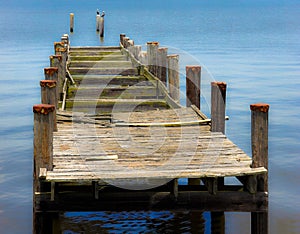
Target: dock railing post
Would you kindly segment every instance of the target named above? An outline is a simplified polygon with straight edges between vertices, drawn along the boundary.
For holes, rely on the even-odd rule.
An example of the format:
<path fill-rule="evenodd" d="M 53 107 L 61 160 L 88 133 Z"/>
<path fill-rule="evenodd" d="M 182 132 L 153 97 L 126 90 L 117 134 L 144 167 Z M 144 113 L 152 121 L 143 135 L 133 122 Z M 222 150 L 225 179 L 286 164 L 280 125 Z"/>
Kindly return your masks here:
<path fill-rule="evenodd" d="M 167 58 L 168 48 L 164 47 L 160 48 L 158 48 L 158 66 L 157 77 L 163 82 L 166 87 L 167 85 Z"/>
<path fill-rule="evenodd" d="M 48 170 L 52 170 L 53 166 L 53 137 L 54 121 L 53 121 L 55 106 L 46 104 L 39 104 L 33 106 L 34 118 L 34 174 L 35 182 L 34 186 L 37 192 L 40 187 L 38 181 L 40 168 L 45 168 Z"/>
<path fill-rule="evenodd" d="M 34 180 L 33 189 L 33 233 L 42 233 L 41 231 L 46 220 L 38 213 L 36 212 L 39 208 L 40 203 L 42 199 L 42 192 L 45 192 L 42 184 L 39 179 L 40 169 L 44 168 L 48 170 L 52 170 L 53 168 L 53 119 L 55 107 L 54 105 L 43 104 L 33 105 L 34 119 L 34 155 L 33 182 Z"/>
<path fill-rule="evenodd" d="M 211 131 L 214 132 L 221 132 L 225 135 L 225 116 L 226 96 L 226 88 L 227 86 L 225 82 L 212 82 L 211 85 Z"/>
<path fill-rule="evenodd" d="M 45 81 L 46 80 L 52 80 L 56 81 L 56 83 L 60 82 L 58 80 L 58 68 L 56 67 L 47 67 L 49 68 L 44 68 Z M 55 89 L 56 93 L 56 103 L 60 102 L 59 101 L 59 90 L 57 89 Z M 57 103 L 55 106 L 57 107 Z"/>
<path fill-rule="evenodd" d="M 173 55 L 169 55 L 167 56 L 168 62 L 168 83 L 170 95 L 176 102 L 179 102 L 180 100 L 180 87 L 179 83 L 180 79 L 179 72 L 179 55 L 175 55 L 177 54 Z"/>
<path fill-rule="evenodd" d="M 212 82 L 211 85 L 211 131 L 214 132 L 220 132 L 224 134 L 225 134 L 225 118 L 226 96 L 226 90 L 227 86 L 225 82 Z M 212 233 L 216 229 L 220 233 L 225 233 L 225 216 L 224 212 L 211 212 Z M 218 189 L 224 185 L 224 177 L 221 177 L 217 178 L 217 187 Z"/>
<path fill-rule="evenodd" d="M 251 128 L 252 162 L 252 168 L 260 167 L 264 167 L 268 170 L 268 118 L 269 104 L 259 103 L 250 105 L 251 113 Z M 265 212 L 251 212 L 251 233 L 260 234 L 268 234 L 268 211 Z M 268 192 L 268 173 L 261 175 L 257 175 L 257 192 Z"/>
<path fill-rule="evenodd" d="M 41 103 L 44 104 L 54 105 L 55 107 L 55 109 L 53 115 L 53 121 L 54 125 L 53 130 L 56 131 L 57 131 L 56 113 L 57 105 L 58 107 L 57 96 L 57 90 L 56 92 L 57 86 L 57 81 L 53 80 L 42 80 L 40 81 L 41 91 Z"/>
<path fill-rule="evenodd" d="M 201 81 L 201 66 L 197 65 L 193 65 L 195 66 L 186 66 L 186 106 L 188 107 L 192 105 L 194 105 L 200 109 L 200 95 L 201 89 L 200 91 Z"/>
<path fill-rule="evenodd" d="M 65 74 L 63 74 L 64 68 L 63 70 L 62 56 L 60 55 L 53 55 L 51 56 L 50 57 L 50 67 L 57 67 L 58 69 L 58 80 L 57 84 L 58 92 L 58 100 L 62 101 L 63 95 L 63 87 L 65 76 Z"/>
<path fill-rule="evenodd" d="M 148 62 L 148 67 L 150 72 L 155 76 L 157 76 L 157 68 L 158 52 L 159 42 L 147 42 L 147 46 Z"/>

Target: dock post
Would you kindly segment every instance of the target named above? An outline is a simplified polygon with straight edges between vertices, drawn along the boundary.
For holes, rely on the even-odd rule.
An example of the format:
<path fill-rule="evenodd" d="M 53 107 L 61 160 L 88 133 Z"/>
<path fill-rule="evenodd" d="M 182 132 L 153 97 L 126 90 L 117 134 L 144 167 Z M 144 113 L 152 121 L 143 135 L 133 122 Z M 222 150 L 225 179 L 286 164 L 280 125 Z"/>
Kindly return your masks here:
<path fill-rule="evenodd" d="M 47 104 L 54 105 L 55 107 L 54 113 L 53 115 L 54 131 L 57 131 L 56 112 L 57 106 L 58 106 L 57 95 L 57 90 L 56 92 L 57 86 L 57 81 L 53 80 L 42 80 L 40 81 L 41 91 L 41 103 L 43 104 Z"/>
<path fill-rule="evenodd" d="M 226 90 L 227 86 L 225 82 L 211 82 L 211 131 L 214 132 L 220 132 L 224 134 L 225 134 L 225 117 L 226 95 Z M 211 212 L 211 223 L 212 231 L 217 230 L 218 230 L 218 233 L 225 233 L 225 216 L 224 212 Z M 217 178 L 217 187 L 218 189 L 224 186 L 224 177 L 221 177 Z"/>
<path fill-rule="evenodd" d="M 59 82 L 58 79 L 58 68 L 56 67 L 47 67 L 49 68 L 44 68 L 45 81 L 46 80 L 55 80 L 57 84 Z M 58 89 L 54 89 L 56 90 L 56 94 L 57 104 L 59 101 L 59 91 Z"/>
<path fill-rule="evenodd" d="M 46 191 L 42 183 L 41 183 L 39 179 L 40 169 L 44 168 L 47 170 L 52 170 L 53 166 L 53 120 L 55 105 L 39 104 L 33 106 L 34 118 L 34 157 L 33 180 L 34 180 L 33 189 L 33 233 L 44 233 L 40 230 L 45 230 L 45 226 L 50 222 L 37 211 L 39 209 L 40 203 L 42 200 L 42 193 Z"/>
<path fill-rule="evenodd" d="M 39 173 L 40 168 L 45 168 L 48 170 L 52 170 L 53 164 L 52 158 L 53 154 L 53 121 L 55 106 L 47 104 L 39 104 L 33 106 L 34 118 L 34 173 L 35 179 L 38 179 Z M 39 184 L 35 184 L 35 188 L 39 188 Z"/>
<path fill-rule="evenodd" d="M 158 48 L 158 66 L 157 77 L 163 82 L 166 87 L 167 85 L 167 58 L 168 48 L 164 47 L 160 48 Z"/>
<path fill-rule="evenodd" d="M 200 91 L 201 83 L 201 66 L 197 65 L 193 65 L 195 66 L 186 66 L 186 106 L 188 107 L 192 105 L 194 105 L 198 107 L 199 110 L 200 108 L 200 101 L 201 89 Z"/>
<path fill-rule="evenodd" d="M 61 63 L 62 61 L 61 68 L 62 68 L 60 72 L 61 72 L 62 77 L 61 82 L 62 83 L 61 85 L 63 88 L 63 84 L 66 77 L 67 70 L 67 66 L 68 50 L 68 45 L 67 45 L 63 42 L 54 42 L 54 47 L 55 55 L 60 55 L 61 57 Z"/>
<path fill-rule="evenodd" d="M 120 44 L 124 46 L 124 38 L 127 36 L 123 33 L 121 33 L 120 36 Z"/>
<path fill-rule="evenodd" d="M 147 46 L 148 62 L 148 67 L 150 72 L 155 76 L 157 76 L 157 64 L 158 52 L 159 42 L 147 42 Z"/>
<path fill-rule="evenodd" d="M 251 132 L 252 154 L 252 168 L 260 167 L 264 167 L 268 170 L 268 118 L 269 104 L 259 103 L 250 105 L 251 113 Z M 260 234 L 268 234 L 268 211 L 265 212 L 251 212 L 251 233 Z M 257 175 L 257 192 L 268 192 L 268 175 L 267 173 L 263 175 Z"/>
<path fill-rule="evenodd" d="M 180 100 L 180 87 L 179 83 L 180 79 L 179 72 L 179 55 L 169 55 L 167 56 L 168 62 L 168 83 L 170 95 L 176 102 L 179 102 Z"/>
<path fill-rule="evenodd" d="M 211 131 L 214 132 L 221 132 L 225 135 L 225 116 L 226 96 L 226 88 L 227 86 L 225 82 L 212 82 L 211 85 Z"/>
<path fill-rule="evenodd" d="M 74 13 L 70 13 L 70 32 L 73 33 L 74 31 Z"/>
<path fill-rule="evenodd" d="M 62 101 L 63 93 L 63 87 L 65 76 L 64 72 L 63 74 L 64 68 L 63 70 L 62 56 L 60 55 L 54 55 L 50 56 L 50 67 L 57 67 L 58 69 L 58 84 L 57 82 L 58 94 L 59 94 L 57 98 L 58 98 L 58 100 Z"/>

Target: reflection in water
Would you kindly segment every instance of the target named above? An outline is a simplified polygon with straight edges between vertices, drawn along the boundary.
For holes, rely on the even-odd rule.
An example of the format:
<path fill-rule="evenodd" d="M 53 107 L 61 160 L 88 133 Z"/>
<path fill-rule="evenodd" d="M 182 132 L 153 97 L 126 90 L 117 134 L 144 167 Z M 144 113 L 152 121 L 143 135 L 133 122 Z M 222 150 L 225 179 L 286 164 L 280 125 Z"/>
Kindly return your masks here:
<path fill-rule="evenodd" d="M 210 233 L 210 230 L 204 231 L 208 229 L 205 224 L 208 219 L 209 221 L 209 213 L 186 211 L 179 212 L 161 211 L 153 212 L 155 211 L 148 212 L 143 211 L 139 212 L 80 212 L 78 213 L 72 212 L 61 215 L 61 229 L 63 234 L 84 233 Z"/>

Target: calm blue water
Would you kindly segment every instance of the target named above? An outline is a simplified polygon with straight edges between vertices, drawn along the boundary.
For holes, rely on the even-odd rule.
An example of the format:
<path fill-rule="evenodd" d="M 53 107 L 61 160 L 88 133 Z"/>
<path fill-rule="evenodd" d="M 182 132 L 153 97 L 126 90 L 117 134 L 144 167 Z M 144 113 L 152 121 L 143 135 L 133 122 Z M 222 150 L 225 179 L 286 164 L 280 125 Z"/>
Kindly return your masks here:
<path fill-rule="evenodd" d="M 205 79 L 226 81 L 228 85 L 227 115 L 231 116 L 227 124 L 227 136 L 250 155 L 250 117 L 249 104 L 259 102 L 268 102 L 271 107 L 270 111 L 269 150 L 270 233 L 300 233 L 300 201 L 298 197 L 300 193 L 300 163 L 299 159 L 300 147 L 300 91 L 300 1 L 255 0 L 250 2 L 241 0 L 215 1 L 191 0 L 187 1 L 171 0 L 161 1 L 157 0 L 149 1 L 120 0 L 86 1 L 79 0 L 73 1 L 62 0 L 46 1 L 31 0 L 27 1 L 0 1 L 0 172 L 0 233 L 31 233 L 32 219 L 32 105 L 38 103 L 40 95 L 39 80 L 43 79 L 43 68 L 49 66 L 49 55 L 53 54 L 53 42 L 60 40 L 61 35 L 68 32 L 69 12 L 75 12 L 75 32 L 71 37 L 71 45 L 117 45 L 120 33 L 125 33 L 135 40 L 136 44 L 142 44 L 148 41 L 157 40 L 163 45 L 183 50 L 207 69 Z M 145 231 L 144 227 L 152 227 L 159 223 L 165 225 L 173 225 L 176 219 L 171 214 L 161 213 L 140 214 L 149 217 L 144 219 L 128 214 L 122 216 L 126 225 L 116 224 L 118 228 L 131 227 L 140 227 L 140 231 Z M 238 214 L 228 213 L 226 217 L 226 233 L 248 233 L 249 221 L 249 214 Z M 95 11 L 98 7 L 106 12 L 105 22 L 106 28 L 104 41 L 101 43 L 95 31 Z M 79 223 L 82 232 L 87 224 L 86 219 L 90 214 L 77 215 L 72 213 L 65 216 L 66 222 Z M 113 230 L 109 218 L 93 214 L 109 230 Z M 209 217 L 204 214 L 205 232 L 209 233 L 207 221 Z M 189 225 L 182 217 L 183 228 Z M 186 64 L 181 63 L 182 70 Z"/>

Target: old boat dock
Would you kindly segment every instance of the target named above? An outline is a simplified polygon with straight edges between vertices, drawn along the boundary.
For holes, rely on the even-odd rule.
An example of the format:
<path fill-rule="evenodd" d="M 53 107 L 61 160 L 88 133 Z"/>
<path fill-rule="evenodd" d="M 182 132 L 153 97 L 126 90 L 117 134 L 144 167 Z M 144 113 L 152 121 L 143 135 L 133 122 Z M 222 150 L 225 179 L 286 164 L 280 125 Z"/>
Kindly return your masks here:
<path fill-rule="evenodd" d="M 267 233 L 268 189 L 267 169 L 268 165 L 268 104 L 254 104 L 250 106 L 252 119 L 252 159 L 225 136 L 225 124 L 226 82 L 211 82 L 211 114 L 209 118 L 201 111 L 201 67 L 197 65 L 186 65 L 186 106 L 179 105 L 179 55 L 167 55 L 167 48 L 160 48 L 158 42 L 147 42 L 147 51 L 142 51 L 142 47 L 134 44 L 133 40 L 121 33 L 119 46 L 107 47 L 71 47 L 68 35 L 64 35 L 59 42 L 54 43 L 55 54 L 50 57 L 50 66 L 44 69 L 45 79 L 41 81 L 41 104 L 33 106 L 34 120 L 34 227 L 37 234 L 49 227 L 50 216 L 64 211 L 177 210 L 187 209 L 216 212 L 220 217 L 224 211 L 252 212 L 252 233 Z M 226 185 L 224 177 L 235 177 L 240 181 L 240 185 Z"/>

